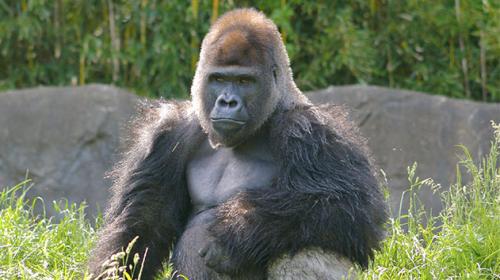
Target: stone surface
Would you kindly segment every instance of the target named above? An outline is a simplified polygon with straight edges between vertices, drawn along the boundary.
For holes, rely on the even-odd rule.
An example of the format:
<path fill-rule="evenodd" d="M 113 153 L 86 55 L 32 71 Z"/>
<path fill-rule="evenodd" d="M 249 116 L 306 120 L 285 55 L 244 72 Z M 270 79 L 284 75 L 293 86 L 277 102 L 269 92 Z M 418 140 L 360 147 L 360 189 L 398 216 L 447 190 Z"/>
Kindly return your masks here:
<path fill-rule="evenodd" d="M 67 197 L 70 202 L 88 201 L 90 215 L 96 214 L 97 204 L 102 208 L 106 201 L 109 182 L 104 179 L 105 172 L 109 170 L 118 151 L 120 134 L 124 125 L 134 111 L 137 100 L 136 96 L 114 87 L 99 85 L 91 85 L 82 87 L 44 87 L 0 93 L 0 187 L 12 186 L 22 181 L 27 174 L 34 184 L 28 195 L 43 197 L 50 214 L 52 214 L 52 201 Z"/>
<path fill-rule="evenodd" d="M 462 152 L 458 145 L 465 145 L 475 158 L 488 152 L 492 138 L 492 131 L 490 120 L 500 123 L 500 104 L 488 104 L 447 98 L 402 90 L 396 90 L 372 86 L 339 86 L 309 93 L 308 97 L 316 103 L 326 103 L 343 104 L 350 108 L 352 118 L 360 127 L 362 133 L 367 139 L 378 167 L 385 171 L 391 193 L 391 208 L 398 214 L 401 195 L 408 188 L 407 167 L 418 162 L 417 174 L 421 179 L 431 177 L 436 182 L 441 184 L 441 190 L 447 190 L 450 184 L 455 182 L 456 165 Z M 441 208 L 440 197 L 428 188 L 420 190 L 420 197 L 425 205 L 432 208 L 433 213 L 437 213 Z"/>
<path fill-rule="evenodd" d="M 119 138 L 135 109 L 138 99 L 135 95 L 111 86 L 90 85 L 82 87 L 45 87 L 0 93 L 0 187 L 11 186 L 23 180 L 28 172 L 34 183 L 29 195 L 43 197 L 46 205 L 50 206 L 52 201 L 67 197 L 70 202 L 88 201 L 90 214 L 95 214 L 98 204 L 100 209 L 104 208 L 110 182 L 104 178 L 105 172 L 109 171 L 119 152 Z M 367 86 L 343 86 L 307 93 L 315 103 L 327 103 L 344 104 L 349 107 L 354 121 L 358 123 L 369 144 L 379 168 L 386 172 L 391 193 L 391 206 L 397 214 L 401 195 L 408 186 L 407 177 L 407 167 L 418 161 L 418 175 L 422 178 L 432 177 L 445 188 L 454 181 L 455 167 L 461 153 L 457 145 L 462 144 L 468 147 L 474 156 L 483 155 L 488 151 L 492 135 L 490 119 L 500 123 L 500 104 L 487 104 L 458 100 L 406 91 Z M 439 196 L 424 188 L 420 194 L 421 199 L 436 212 L 441 208 Z"/>

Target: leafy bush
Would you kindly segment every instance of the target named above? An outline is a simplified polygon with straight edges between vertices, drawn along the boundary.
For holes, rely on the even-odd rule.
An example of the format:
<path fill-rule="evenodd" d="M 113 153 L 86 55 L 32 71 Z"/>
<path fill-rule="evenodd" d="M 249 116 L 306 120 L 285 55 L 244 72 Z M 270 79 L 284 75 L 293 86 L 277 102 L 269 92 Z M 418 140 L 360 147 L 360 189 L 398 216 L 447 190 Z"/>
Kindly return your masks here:
<path fill-rule="evenodd" d="M 201 41 L 212 20 L 225 11 L 242 6 L 254 6 L 266 12 L 280 27 L 289 52 L 298 85 L 305 90 L 317 89 L 333 84 L 365 83 L 417 90 L 456 97 L 462 97 L 500 102 L 500 2 L 488 0 L 478 1 L 413 0 L 407 1 L 374 0 L 326 1 L 283 0 L 279 1 L 249 0 L 218 1 L 150 0 L 106 0 L 1 0 L 0 6 L 0 89 L 16 88 L 40 85 L 61 85 L 95 83 L 112 83 L 135 90 L 144 96 L 187 97 Z"/>

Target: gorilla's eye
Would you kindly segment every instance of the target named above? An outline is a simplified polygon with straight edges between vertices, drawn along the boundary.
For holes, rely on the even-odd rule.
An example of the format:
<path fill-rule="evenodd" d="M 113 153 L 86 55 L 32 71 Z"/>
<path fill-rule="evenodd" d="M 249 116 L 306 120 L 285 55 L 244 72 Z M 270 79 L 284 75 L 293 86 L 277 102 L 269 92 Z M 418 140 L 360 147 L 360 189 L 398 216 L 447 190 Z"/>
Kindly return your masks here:
<path fill-rule="evenodd" d="M 220 76 L 216 76 L 214 79 L 215 81 L 219 82 L 223 82 L 226 80 L 224 78 Z"/>
<path fill-rule="evenodd" d="M 238 79 L 238 83 L 242 84 L 246 84 L 250 83 L 250 79 L 245 77 L 242 77 Z"/>

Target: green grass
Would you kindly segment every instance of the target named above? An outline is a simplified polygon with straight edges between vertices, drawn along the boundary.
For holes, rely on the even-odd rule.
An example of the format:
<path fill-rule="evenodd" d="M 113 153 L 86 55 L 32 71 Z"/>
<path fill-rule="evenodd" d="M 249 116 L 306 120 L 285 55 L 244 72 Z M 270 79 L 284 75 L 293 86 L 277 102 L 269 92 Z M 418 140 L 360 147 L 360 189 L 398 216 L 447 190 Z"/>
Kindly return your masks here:
<path fill-rule="evenodd" d="M 84 205 L 78 206 L 60 202 L 54 206 L 61 217 L 57 223 L 49 218 L 34 214 L 32 210 L 37 203 L 44 203 L 39 199 L 31 200 L 25 198 L 26 191 L 29 189 L 27 181 L 0 193 L 0 279 L 83 279 L 82 267 L 87 258 L 95 231 L 84 215 Z"/>
<path fill-rule="evenodd" d="M 439 217 L 431 218 L 424 224 L 425 212 L 417 198 L 416 192 L 419 188 L 437 186 L 429 179 L 422 180 L 415 176 L 416 165 L 409 169 L 409 181 L 411 189 L 406 195 L 410 196 L 411 204 L 409 214 L 399 219 L 392 219 L 388 226 L 388 236 L 368 271 L 361 273 L 360 279 L 500 279 L 500 125 L 494 125 L 495 135 L 490 153 L 476 165 L 467 150 L 463 147 L 463 157 L 457 170 L 458 179 L 456 184 L 443 194 L 445 209 Z M 69 205 L 65 203 L 59 203 L 57 208 L 61 218 L 57 221 L 32 213 L 35 204 L 42 203 L 40 199 L 30 200 L 25 197 L 28 182 L 24 182 L 16 186 L 0 192 L 0 279 L 81 279 L 88 278 L 85 274 L 85 263 L 94 239 L 95 231 L 90 222 L 84 215 L 84 205 Z M 473 179 L 467 185 L 462 182 L 463 169 Z M 403 226 L 403 220 L 408 221 Z"/>
<path fill-rule="evenodd" d="M 422 180 L 414 176 L 416 165 L 408 170 L 411 189 L 406 195 L 410 196 L 411 203 L 409 214 L 398 219 L 390 220 L 389 235 L 383 244 L 383 248 L 376 256 L 374 262 L 368 271 L 362 275 L 362 279 L 500 279 L 500 170 L 499 166 L 500 140 L 500 125 L 494 125 L 495 135 L 490 153 L 476 166 L 471 156 L 465 147 L 461 147 L 463 151 L 463 156 L 457 169 L 457 183 L 451 187 L 450 191 L 443 193 L 444 210 L 439 217 L 430 219 L 425 226 L 424 220 L 425 212 L 417 198 L 416 191 L 422 187 L 437 187 L 430 179 Z M 473 178 L 469 184 L 462 184 L 461 176 L 464 169 Z M 407 232 L 403 231 L 401 221 L 407 217 Z"/>

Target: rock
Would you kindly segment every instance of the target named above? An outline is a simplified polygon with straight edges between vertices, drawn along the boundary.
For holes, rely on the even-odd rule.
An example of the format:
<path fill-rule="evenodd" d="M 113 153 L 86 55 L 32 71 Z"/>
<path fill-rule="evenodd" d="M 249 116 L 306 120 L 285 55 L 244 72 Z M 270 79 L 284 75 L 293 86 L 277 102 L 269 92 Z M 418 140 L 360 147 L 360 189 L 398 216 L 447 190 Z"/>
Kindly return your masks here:
<path fill-rule="evenodd" d="M 104 178 L 105 172 L 110 170 L 118 152 L 120 135 L 123 127 L 133 112 L 138 98 L 134 95 L 112 86 L 96 85 L 79 87 L 44 87 L 0 93 L 0 188 L 14 185 L 24 180 L 27 173 L 34 183 L 28 195 L 43 197 L 49 215 L 53 215 L 52 201 L 67 198 L 69 202 L 87 201 L 89 205 L 89 214 L 94 215 L 98 208 L 102 210 L 107 198 L 110 182 Z"/>
<path fill-rule="evenodd" d="M 0 93 L 0 187 L 12 186 L 22 181 L 28 172 L 34 183 L 29 195 L 43 197 L 50 214 L 54 214 L 50 207 L 52 201 L 67 198 L 69 202 L 87 201 L 89 205 L 88 213 L 94 215 L 98 209 L 104 209 L 110 182 L 103 178 L 116 159 L 120 148 L 120 138 L 130 117 L 134 112 L 138 99 L 135 95 L 111 86 L 91 85 L 80 87 L 45 87 Z M 407 168 L 415 162 L 419 163 L 417 175 L 421 178 L 431 177 L 446 189 L 454 180 L 456 167 L 461 151 L 456 145 L 463 144 L 477 157 L 488 152 L 492 134 L 490 119 L 500 123 L 500 104 L 488 104 L 459 100 L 407 91 L 368 86 L 343 86 L 307 93 L 315 103 L 326 103 L 345 104 L 351 109 L 353 120 L 358 123 L 364 136 L 368 138 L 368 142 L 378 166 L 386 172 L 391 193 L 391 207 L 397 215 L 401 194 L 408 188 Z M 421 200 L 436 213 L 441 209 L 439 196 L 424 188 L 420 193 Z"/>
<path fill-rule="evenodd" d="M 377 164 L 386 173 L 391 194 L 391 209 L 398 214 L 401 195 L 409 187 L 407 172 L 407 167 L 418 162 L 417 174 L 421 179 L 430 177 L 442 186 L 441 191 L 448 189 L 449 185 L 455 182 L 456 165 L 462 152 L 458 145 L 463 145 L 467 147 L 475 158 L 486 154 L 489 150 L 493 130 L 490 121 L 500 122 L 500 104 L 488 104 L 429 95 L 411 91 L 390 89 L 373 86 L 339 86 L 309 93 L 308 97 L 316 103 L 325 103 L 344 104 L 350 108 L 352 118 L 360 127 L 362 134 L 366 137 Z M 435 214 L 442 209 L 439 195 L 434 193 L 428 188 L 423 188 L 419 194 L 423 204 Z M 406 213 L 407 201 L 402 212 Z"/>

